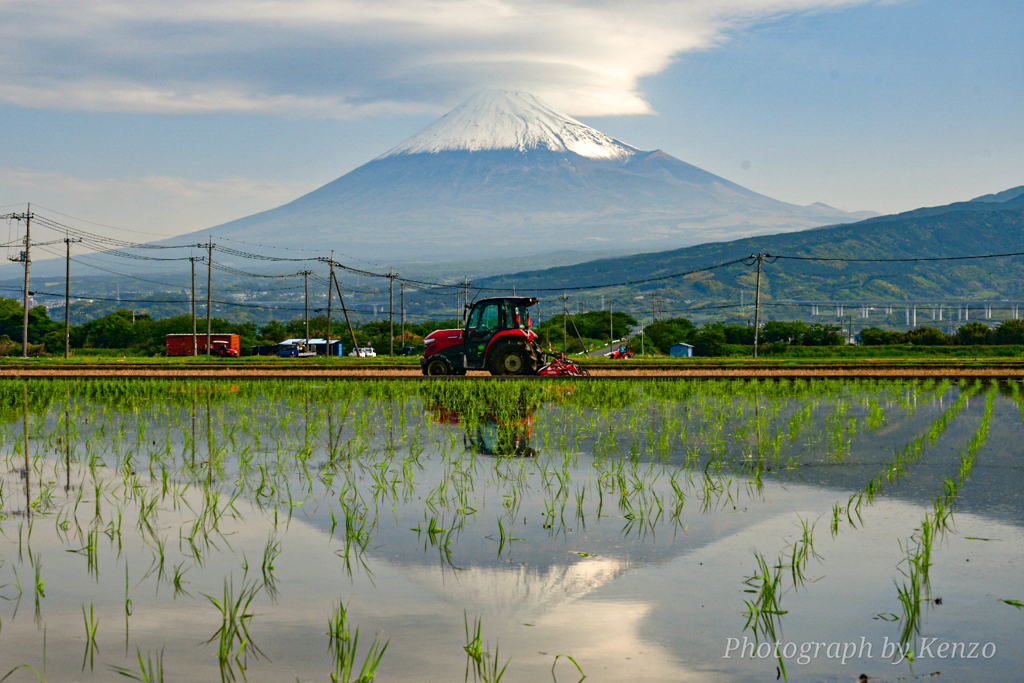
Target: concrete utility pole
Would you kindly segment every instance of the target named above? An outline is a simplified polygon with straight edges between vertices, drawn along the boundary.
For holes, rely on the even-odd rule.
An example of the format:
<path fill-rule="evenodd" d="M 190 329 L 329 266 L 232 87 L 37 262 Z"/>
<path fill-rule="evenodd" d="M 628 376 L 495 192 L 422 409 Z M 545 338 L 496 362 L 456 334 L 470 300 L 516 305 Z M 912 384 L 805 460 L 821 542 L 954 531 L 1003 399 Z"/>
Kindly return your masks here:
<path fill-rule="evenodd" d="M 192 327 L 192 333 L 193 351 L 192 356 L 198 356 L 197 331 L 196 293 L 195 274 L 195 264 L 198 257 L 190 256 L 189 258 L 191 266 L 191 305 Z"/>
<path fill-rule="evenodd" d="M 72 239 L 67 236 L 64 240 L 66 247 L 66 269 L 65 314 L 65 346 L 64 357 L 69 359 L 70 353 L 70 245 L 74 242 L 81 242 L 81 239 Z"/>
<path fill-rule="evenodd" d="M 754 258 L 756 258 L 757 268 L 755 299 L 754 344 L 753 351 L 753 357 L 758 358 L 759 326 L 760 287 L 761 279 L 762 262 L 765 255 L 758 253 Z"/>
<path fill-rule="evenodd" d="M 468 277 L 464 277 L 464 289 L 463 300 L 464 308 L 461 314 L 461 318 L 465 319 L 468 312 L 469 307 L 469 303 L 468 292 L 469 284 Z"/>
<path fill-rule="evenodd" d="M 208 264 L 207 302 L 207 308 L 206 313 L 207 321 L 206 344 L 206 355 L 212 355 L 211 343 L 212 323 L 212 252 L 213 248 L 212 237 L 210 235 L 208 245 L 208 256 L 207 260 Z"/>
<path fill-rule="evenodd" d="M 304 281 L 304 297 L 305 305 L 304 312 L 305 334 L 305 341 L 307 350 L 308 352 L 309 340 L 310 337 L 309 332 L 309 303 L 308 298 L 309 294 L 308 289 L 308 277 L 311 271 L 305 270 L 299 274 L 303 275 Z"/>
<path fill-rule="evenodd" d="M 611 348 L 614 344 L 614 324 L 613 313 L 612 311 L 614 302 L 610 300 L 609 303 L 610 336 L 610 344 L 609 349 L 611 353 L 615 351 Z"/>
<path fill-rule="evenodd" d="M 404 293 L 404 281 L 400 286 L 400 308 L 401 330 L 402 349 L 404 352 L 405 342 L 405 316 Z"/>
<path fill-rule="evenodd" d="M 568 316 L 567 307 L 567 300 L 568 298 L 564 290 L 561 298 L 563 305 L 563 353 L 567 353 L 567 320 Z"/>
<path fill-rule="evenodd" d="M 397 274 L 392 270 L 389 269 L 390 290 L 389 299 L 389 322 L 390 328 L 389 337 L 389 355 L 394 356 L 394 281 Z"/>
<path fill-rule="evenodd" d="M 332 290 L 334 278 L 334 263 L 333 258 L 334 252 L 332 249 L 330 264 L 330 273 L 328 285 L 327 317 L 326 324 L 327 329 L 326 334 L 327 348 L 326 353 L 328 356 L 332 355 L 331 350 L 331 320 L 333 291 Z"/>
<path fill-rule="evenodd" d="M 24 263 L 24 299 L 23 322 L 23 358 L 28 358 L 28 333 L 29 311 L 29 275 L 30 253 L 30 236 L 31 220 L 34 216 L 31 211 L 31 205 L 29 202 L 26 213 L 12 213 L 0 216 L 0 219 L 4 219 L 20 221 L 24 220 L 26 224 L 25 251 L 17 258 L 10 258 L 11 261 Z"/>

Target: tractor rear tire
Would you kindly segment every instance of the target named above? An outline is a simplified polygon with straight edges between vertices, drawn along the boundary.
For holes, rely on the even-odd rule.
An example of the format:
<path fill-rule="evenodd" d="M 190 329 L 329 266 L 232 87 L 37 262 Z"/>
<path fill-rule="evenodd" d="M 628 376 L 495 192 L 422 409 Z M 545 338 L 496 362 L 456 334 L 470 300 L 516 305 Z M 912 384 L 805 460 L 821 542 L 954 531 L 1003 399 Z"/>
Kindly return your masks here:
<path fill-rule="evenodd" d="M 423 370 L 423 374 L 429 376 L 445 376 L 454 374 L 453 370 L 448 362 L 442 358 L 434 358 L 426 363 Z"/>
<path fill-rule="evenodd" d="M 529 349 L 517 344 L 511 344 L 498 350 L 495 360 L 493 374 L 510 375 L 527 375 L 536 374 L 539 368 L 539 363 L 535 356 Z"/>

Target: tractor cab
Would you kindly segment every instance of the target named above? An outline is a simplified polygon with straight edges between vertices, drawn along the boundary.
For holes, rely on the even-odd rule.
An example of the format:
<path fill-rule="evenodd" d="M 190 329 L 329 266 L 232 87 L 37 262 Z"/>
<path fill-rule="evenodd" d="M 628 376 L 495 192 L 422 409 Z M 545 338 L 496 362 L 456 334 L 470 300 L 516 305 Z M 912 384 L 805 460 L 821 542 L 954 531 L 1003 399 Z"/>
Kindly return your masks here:
<path fill-rule="evenodd" d="M 497 297 L 478 300 L 468 311 L 465 330 L 437 330 L 424 338 L 425 350 L 421 365 L 425 375 L 465 374 L 466 370 L 487 370 L 494 374 L 534 374 L 539 370 L 542 353 L 536 341 L 537 335 L 533 332 L 529 307 L 537 303 L 537 299 L 525 297 Z"/>

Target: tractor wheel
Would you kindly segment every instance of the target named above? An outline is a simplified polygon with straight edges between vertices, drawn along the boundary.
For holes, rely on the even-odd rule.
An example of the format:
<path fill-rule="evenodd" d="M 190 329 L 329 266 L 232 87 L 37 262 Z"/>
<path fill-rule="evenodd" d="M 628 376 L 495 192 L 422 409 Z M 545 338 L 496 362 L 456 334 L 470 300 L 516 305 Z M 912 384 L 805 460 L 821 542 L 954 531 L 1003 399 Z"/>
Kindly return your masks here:
<path fill-rule="evenodd" d="M 428 362 L 424 368 L 424 374 L 428 376 L 443 376 L 453 374 L 452 370 L 447 361 L 442 358 L 434 358 Z"/>
<path fill-rule="evenodd" d="M 510 345 L 498 351 L 495 364 L 496 374 L 519 375 L 535 374 L 538 368 L 532 355 L 527 349 L 517 345 Z"/>

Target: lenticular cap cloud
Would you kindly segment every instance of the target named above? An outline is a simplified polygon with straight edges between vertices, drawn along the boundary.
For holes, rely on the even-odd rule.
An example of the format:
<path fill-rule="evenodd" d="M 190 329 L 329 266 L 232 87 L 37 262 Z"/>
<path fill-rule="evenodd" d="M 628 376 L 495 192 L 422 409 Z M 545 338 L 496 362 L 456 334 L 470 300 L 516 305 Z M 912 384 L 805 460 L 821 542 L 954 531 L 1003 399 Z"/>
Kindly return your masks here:
<path fill-rule="evenodd" d="M 186 0 L 170 4 L 161 0 L 40 0 L 0 5 L 0 103 L 39 108 L 144 113 L 246 112 L 352 118 L 399 113 L 441 113 L 450 102 L 485 86 L 533 91 L 556 107 L 576 116 L 640 114 L 652 111 L 639 90 L 639 79 L 666 69 L 678 54 L 719 46 L 734 30 L 787 13 L 841 8 L 877 0 L 676 0 L 669 2 L 580 2 L 572 0 L 490 0 L 296 1 Z"/>

